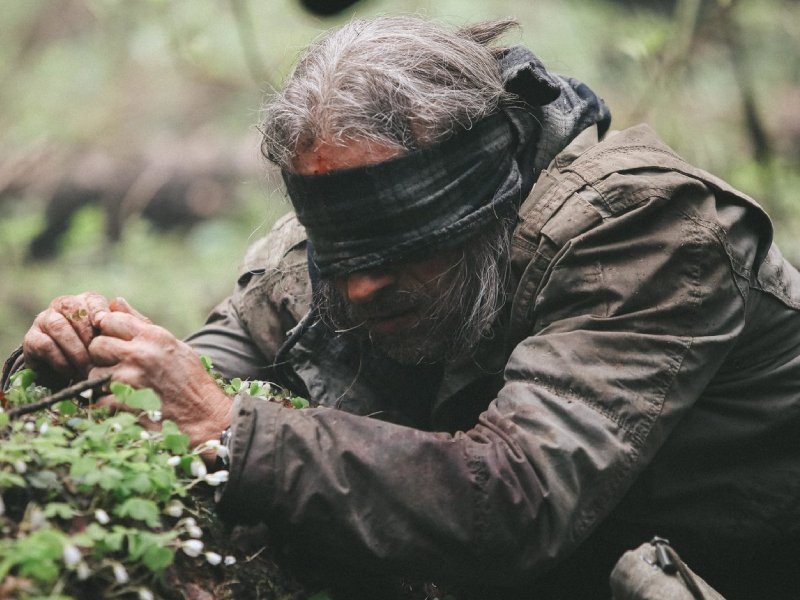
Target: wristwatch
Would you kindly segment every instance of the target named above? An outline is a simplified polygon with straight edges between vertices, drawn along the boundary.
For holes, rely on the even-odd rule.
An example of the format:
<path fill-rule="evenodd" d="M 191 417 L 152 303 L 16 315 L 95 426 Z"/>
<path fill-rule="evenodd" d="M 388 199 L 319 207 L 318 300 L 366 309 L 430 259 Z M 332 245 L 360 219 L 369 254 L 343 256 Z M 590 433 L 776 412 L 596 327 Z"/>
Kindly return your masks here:
<path fill-rule="evenodd" d="M 222 452 L 218 452 L 215 461 L 215 470 L 229 469 L 230 461 L 230 455 L 228 450 L 228 446 L 232 433 L 232 429 L 229 425 L 221 434 L 219 439 L 220 447 L 226 449 Z"/>

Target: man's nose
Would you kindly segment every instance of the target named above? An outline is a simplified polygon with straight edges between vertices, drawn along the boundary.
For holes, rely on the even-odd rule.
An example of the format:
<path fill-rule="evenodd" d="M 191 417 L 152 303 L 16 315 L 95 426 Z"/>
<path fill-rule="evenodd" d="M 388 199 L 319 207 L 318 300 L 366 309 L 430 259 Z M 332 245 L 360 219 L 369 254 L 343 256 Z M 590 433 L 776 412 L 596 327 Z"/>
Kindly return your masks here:
<path fill-rule="evenodd" d="M 369 302 L 382 290 L 390 286 L 395 283 L 395 277 L 391 272 L 385 271 L 358 271 L 348 275 L 346 281 L 346 289 L 347 299 L 353 304 L 361 304 Z"/>

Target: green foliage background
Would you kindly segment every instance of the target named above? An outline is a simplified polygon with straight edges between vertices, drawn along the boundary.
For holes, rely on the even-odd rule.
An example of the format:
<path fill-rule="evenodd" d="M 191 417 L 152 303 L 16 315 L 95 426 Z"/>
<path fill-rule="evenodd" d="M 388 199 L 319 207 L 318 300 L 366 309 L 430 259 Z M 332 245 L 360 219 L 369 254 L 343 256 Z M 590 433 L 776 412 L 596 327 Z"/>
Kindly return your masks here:
<path fill-rule="evenodd" d="M 792 261 L 800 265 L 800 71 L 800 2 L 793 0 L 679 0 L 672 2 L 589 0 L 364 0 L 340 18 L 325 20 L 308 15 L 295 0 L 0 0 L 0 149 L 6 155 L 45 140 L 63 147 L 100 148 L 110 153 L 127 151 L 166 135 L 179 139 L 199 130 L 242 142 L 252 158 L 257 155 L 257 139 L 253 134 L 263 93 L 283 78 L 299 50 L 323 31 L 352 16 L 416 12 L 457 24 L 513 15 L 521 22 L 522 32 L 509 36 L 508 43 L 525 42 L 555 71 L 579 77 L 604 97 L 612 108 L 617 129 L 648 120 L 684 157 L 741 187 L 765 205 L 776 222 L 778 241 Z M 90 289 L 122 297 L 180 336 L 199 326 L 209 310 L 233 288 L 236 267 L 246 247 L 286 209 L 275 174 L 265 167 L 242 179 L 225 214 L 181 234 L 156 234 L 143 221 L 128 222 L 121 243 L 111 246 L 104 241 L 102 210 L 85 207 L 69 231 L 58 260 L 30 265 L 23 260 L 27 244 L 42 225 L 45 196 L 32 194 L 0 199 L 0 354 L 7 354 L 17 344 L 37 312 L 55 296 Z M 725 36 L 736 41 L 740 73 L 752 89 L 757 113 L 768 136 L 770 151 L 758 159 L 746 127 L 741 96 L 742 80 L 737 77 Z"/>

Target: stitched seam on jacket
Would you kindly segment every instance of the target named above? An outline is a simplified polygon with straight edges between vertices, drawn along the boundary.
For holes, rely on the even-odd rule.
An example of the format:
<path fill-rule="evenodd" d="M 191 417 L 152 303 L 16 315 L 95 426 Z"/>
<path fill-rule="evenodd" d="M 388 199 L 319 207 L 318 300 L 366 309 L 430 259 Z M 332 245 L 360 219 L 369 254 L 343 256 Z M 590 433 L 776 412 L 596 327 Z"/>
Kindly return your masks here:
<path fill-rule="evenodd" d="M 667 392 L 673 387 L 677 379 L 676 375 L 680 370 L 693 344 L 694 338 L 689 337 L 683 348 L 683 352 L 673 357 L 671 364 L 674 365 L 659 396 L 661 400 L 657 403 L 658 411 L 648 414 L 648 425 L 645 432 L 632 435 L 631 451 L 625 455 L 625 460 L 619 464 L 613 475 L 613 485 L 609 486 L 608 494 L 612 495 L 623 484 L 629 473 L 639 460 L 643 446 L 654 425 L 663 412 Z M 608 504 L 606 494 L 597 498 L 593 504 L 587 507 L 579 518 L 575 527 L 574 534 L 576 538 L 582 539 L 589 529 L 596 524 L 598 517 L 598 507 Z"/>
<path fill-rule="evenodd" d="M 577 401 L 587 406 L 618 426 L 629 434 L 634 436 L 634 430 L 628 425 L 627 421 L 597 402 L 568 390 L 561 389 L 542 381 L 537 381 L 536 385 L 550 392 L 557 397 L 569 400 Z"/>
<path fill-rule="evenodd" d="M 669 372 L 665 376 L 657 397 L 661 400 L 657 403 L 648 403 L 649 406 L 658 407 L 655 411 L 644 413 L 642 421 L 646 426 L 638 429 L 637 433 L 631 436 L 631 450 L 615 470 L 613 477 L 613 483 L 606 488 L 606 493 L 597 497 L 594 502 L 585 508 L 577 521 L 573 534 L 576 539 L 583 539 L 586 533 L 597 521 L 601 507 L 606 506 L 609 498 L 615 495 L 638 460 L 647 438 L 652 431 L 654 425 L 662 414 L 668 391 L 673 388 L 677 380 L 677 376 L 694 342 L 694 336 L 683 337 L 678 336 L 682 343 L 682 351 L 671 356 Z M 701 302 L 700 287 L 700 272 L 699 261 L 703 259 L 698 254 L 689 273 L 692 289 L 689 295 L 691 299 L 690 305 L 696 306 Z M 694 253 L 702 253 L 701 237 L 695 228 L 693 236 L 688 238 L 697 245 Z M 696 328 L 697 318 L 696 311 L 692 311 L 691 329 Z"/>
<path fill-rule="evenodd" d="M 789 296 L 785 287 L 785 286 L 776 287 L 776 286 L 765 287 L 757 279 L 750 287 L 756 290 L 772 296 L 788 307 L 796 310 L 800 310 L 800 301 L 796 301 Z"/>
<path fill-rule="evenodd" d="M 631 451 L 625 455 L 626 459 L 620 463 L 613 475 L 613 484 L 607 488 L 607 494 L 598 497 L 593 504 L 587 507 L 579 518 L 575 530 L 575 537 L 583 538 L 587 531 L 598 521 L 598 508 L 608 504 L 608 496 L 613 496 L 622 484 L 638 461 L 647 438 L 652 431 L 654 425 L 662 414 L 666 399 L 667 392 L 672 389 L 677 380 L 677 374 L 682 366 L 694 342 L 694 338 L 690 337 L 686 341 L 680 354 L 672 356 L 670 371 L 664 382 L 663 390 L 659 394 L 660 402 L 650 404 L 650 406 L 657 406 L 658 410 L 652 413 L 647 413 L 647 418 L 642 420 L 648 424 L 646 428 L 631 436 Z"/>
<path fill-rule="evenodd" d="M 488 532 L 489 492 L 486 486 L 489 477 L 485 455 L 471 451 L 472 443 L 465 438 L 465 452 L 469 471 L 472 476 L 472 487 L 475 491 L 474 506 L 475 514 L 473 524 L 476 534 L 477 548 L 485 548 L 488 543 Z M 476 448 L 480 448 L 480 444 L 475 444 Z"/>
<path fill-rule="evenodd" d="M 722 246 L 731 263 L 734 271 L 740 275 L 748 279 L 750 278 L 752 271 L 734 255 L 732 247 L 729 242 L 723 227 L 717 223 L 689 213 L 682 212 L 682 214 L 696 223 L 712 232 L 715 236 L 717 240 Z"/>
<path fill-rule="evenodd" d="M 773 285 L 766 286 L 762 283 L 760 273 L 759 276 L 755 277 L 751 285 L 752 288 L 769 295 L 775 298 L 786 306 L 795 310 L 800 310 L 800 301 L 796 300 L 789 295 L 788 287 L 784 281 L 775 281 Z M 765 259 L 765 264 L 770 261 L 769 255 Z M 782 273 L 783 269 L 783 264 L 779 268 Z M 771 251 L 769 254 L 773 254 Z"/>
<path fill-rule="evenodd" d="M 579 166 L 584 171 L 596 168 L 600 159 L 610 154 L 634 154 L 639 155 L 643 152 L 651 151 L 677 159 L 675 154 L 660 148 L 648 145 L 626 145 L 624 146 L 618 146 L 587 154 L 584 155 L 563 170 L 564 172 L 568 171 L 577 172 Z M 593 180 L 598 180 L 604 178 L 604 176 L 598 176 Z M 630 167 L 633 168 L 641 168 L 639 167 Z"/>

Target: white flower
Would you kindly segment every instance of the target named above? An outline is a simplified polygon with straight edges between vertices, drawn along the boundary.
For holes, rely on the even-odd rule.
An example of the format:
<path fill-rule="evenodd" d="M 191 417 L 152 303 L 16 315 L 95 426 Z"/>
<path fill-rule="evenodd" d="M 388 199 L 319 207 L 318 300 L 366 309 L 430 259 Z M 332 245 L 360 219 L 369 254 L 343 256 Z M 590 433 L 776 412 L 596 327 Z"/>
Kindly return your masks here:
<path fill-rule="evenodd" d="M 164 509 L 164 513 L 171 517 L 178 518 L 182 515 L 184 508 L 183 504 L 177 500 L 173 500 L 166 505 Z"/>
<path fill-rule="evenodd" d="M 237 562 L 235 557 L 231 555 L 226 555 L 224 558 L 224 565 L 227 566 L 231 566 L 235 564 Z"/>
<path fill-rule="evenodd" d="M 145 588 L 139 588 L 137 591 L 139 600 L 154 600 L 154 596 L 151 591 Z"/>
<path fill-rule="evenodd" d="M 104 509 L 98 509 L 94 511 L 94 516 L 98 523 L 102 525 L 106 525 L 110 522 L 110 518 L 108 514 Z"/>
<path fill-rule="evenodd" d="M 88 579 L 91 574 L 91 572 L 87 563 L 82 560 L 77 566 L 76 573 L 79 580 L 82 581 Z"/>
<path fill-rule="evenodd" d="M 35 425 L 32 421 L 27 421 L 23 426 L 25 431 L 28 432 L 33 432 L 35 429 Z"/>
<path fill-rule="evenodd" d="M 168 458 L 167 463 L 170 466 L 174 467 L 178 466 L 181 462 L 181 460 L 182 460 L 180 456 L 173 455 Z"/>
<path fill-rule="evenodd" d="M 119 432 L 122 430 L 122 426 L 118 423 L 114 422 L 113 424 L 112 422 L 111 429 L 115 432 Z"/>
<path fill-rule="evenodd" d="M 220 564 L 222 562 L 222 558 L 220 554 L 210 551 L 205 553 L 206 561 L 210 564 L 215 566 Z"/>
<path fill-rule="evenodd" d="M 198 539 L 202 537 L 203 533 L 201 528 L 195 525 L 187 526 L 187 531 L 188 535 L 192 538 Z"/>
<path fill-rule="evenodd" d="M 126 570 L 122 564 L 118 563 L 113 563 L 112 568 L 115 580 L 119 584 L 126 584 L 129 580 L 129 576 Z"/>
<path fill-rule="evenodd" d="M 190 471 L 193 476 L 198 478 L 203 477 L 207 474 L 207 470 L 205 465 L 201 460 L 196 460 L 191 463 Z"/>
<path fill-rule="evenodd" d="M 70 543 L 66 543 L 63 548 L 62 555 L 64 563 L 68 568 L 72 568 L 76 566 L 81 562 L 82 554 L 80 550 L 74 545 Z"/>
<path fill-rule="evenodd" d="M 148 411 L 148 418 L 153 422 L 160 422 L 162 419 L 162 412 L 159 410 Z"/>
<path fill-rule="evenodd" d="M 215 449 L 221 446 L 219 439 L 212 439 L 205 442 L 204 445 L 205 446 L 210 449 Z"/>
<path fill-rule="evenodd" d="M 150 433 L 144 430 L 140 432 L 139 436 L 141 440 L 149 440 L 151 437 Z"/>
<path fill-rule="evenodd" d="M 226 470 L 220 470 L 206 475 L 204 479 L 206 483 L 212 486 L 217 486 L 228 481 L 229 476 L 229 472 Z"/>
<path fill-rule="evenodd" d="M 87 400 L 91 400 L 93 395 L 93 391 L 92 389 L 88 389 L 78 394 L 82 397 Z"/>
<path fill-rule="evenodd" d="M 190 516 L 183 520 L 183 524 L 187 527 L 192 527 L 197 525 L 196 520 L 192 517 Z"/>
<path fill-rule="evenodd" d="M 222 459 L 225 459 L 229 457 L 229 451 L 227 447 L 222 445 L 220 445 L 217 449 L 217 456 Z"/>
<path fill-rule="evenodd" d="M 16 471 L 21 474 L 25 473 L 27 470 L 27 466 L 24 460 L 19 459 L 15 461 L 14 466 Z"/>
<path fill-rule="evenodd" d="M 29 521 L 31 529 L 35 530 L 41 528 L 47 521 L 44 512 L 40 508 L 36 507 L 31 510 L 29 516 Z"/>
<path fill-rule="evenodd" d="M 187 541 L 182 542 L 181 547 L 185 554 L 191 557 L 195 557 L 199 556 L 203 549 L 204 545 L 202 541 L 196 539 L 186 540 Z"/>
<path fill-rule="evenodd" d="M 41 424 L 39 428 L 39 433 L 43 435 L 44 434 L 46 433 L 49 428 L 49 426 L 47 422 L 45 422 Z"/>

